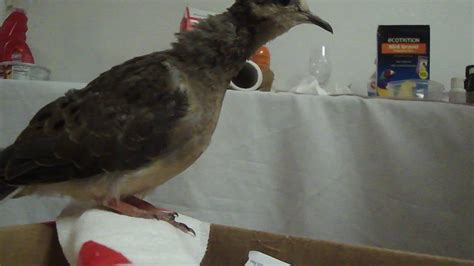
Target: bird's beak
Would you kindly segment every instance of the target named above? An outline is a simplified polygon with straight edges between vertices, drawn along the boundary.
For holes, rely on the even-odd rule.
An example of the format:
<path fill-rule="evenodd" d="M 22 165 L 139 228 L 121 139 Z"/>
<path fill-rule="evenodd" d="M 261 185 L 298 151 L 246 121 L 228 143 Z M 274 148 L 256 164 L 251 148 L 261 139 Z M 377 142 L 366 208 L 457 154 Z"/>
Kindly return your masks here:
<path fill-rule="evenodd" d="M 333 31 L 332 27 L 329 23 L 317 16 L 308 11 L 309 12 L 305 12 L 305 16 L 307 17 L 308 22 L 316 25 L 332 33 L 333 33 Z"/>

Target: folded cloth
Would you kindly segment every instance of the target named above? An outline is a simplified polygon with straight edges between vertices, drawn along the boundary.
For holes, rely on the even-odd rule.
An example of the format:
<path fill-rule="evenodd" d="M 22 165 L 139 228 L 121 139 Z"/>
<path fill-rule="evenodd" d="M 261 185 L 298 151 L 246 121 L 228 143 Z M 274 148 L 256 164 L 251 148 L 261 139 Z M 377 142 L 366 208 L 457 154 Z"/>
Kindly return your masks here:
<path fill-rule="evenodd" d="M 205 254 L 211 225 L 180 214 L 177 219 L 195 230 L 196 237 L 184 233 L 176 229 L 167 223 L 162 221 L 129 217 L 105 210 L 97 209 L 88 209 L 84 206 L 70 205 L 62 213 L 57 221 L 58 238 L 64 254 L 70 264 L 83 266 L 128 264 L 139 265 L 199 265 Z"/>
<path fill-rule="evenodd" d="M 323 89 L 320 85 L 317 79 L 313 76 L 306 76 L 308 77 L 302 79 L 296 87 L 294 87 L 291 91 L 298 94 L 305 94 L 324 95 L 328 95 L 328 92 Z"/>

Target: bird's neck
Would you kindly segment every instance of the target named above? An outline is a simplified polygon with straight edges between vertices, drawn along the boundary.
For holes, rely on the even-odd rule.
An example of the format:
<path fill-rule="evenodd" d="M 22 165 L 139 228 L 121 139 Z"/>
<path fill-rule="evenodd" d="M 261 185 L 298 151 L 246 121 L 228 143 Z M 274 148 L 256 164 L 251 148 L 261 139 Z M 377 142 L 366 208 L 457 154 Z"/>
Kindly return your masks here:
<path fill-rule="evenodd" d="M 178 41 L 172 45 L 171 53 L 178 61 L 181 65 L 186 66 L 188 71 L 195 71 L 202 74 L 204 70 L 216 77 L 217 76 L 225 82 L 229 82 L 232 78 L 236 76 L 246 61 L 265 41 L 261 40 L 260 41 L 255 38 L 255 25 L 244 19 L 246 15 L 229 9 L 228 11 L 216 16 L 212 16 L 208 19 L 198 24 L 194 30 L 187 32 L 177 34 Z"/>

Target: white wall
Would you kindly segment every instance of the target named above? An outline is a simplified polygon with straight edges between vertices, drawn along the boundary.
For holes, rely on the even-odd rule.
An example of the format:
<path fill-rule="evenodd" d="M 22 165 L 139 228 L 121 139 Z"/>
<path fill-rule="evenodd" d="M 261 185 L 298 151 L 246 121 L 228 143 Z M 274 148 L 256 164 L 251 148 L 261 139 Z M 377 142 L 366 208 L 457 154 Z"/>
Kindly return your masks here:
<path fill-rule="evenodd" d="M 366 80 L 375 69 L 373 64 L 376 54 L 376 29 L 379 24 L 430 24 L 432 33 L 432 78 L 448 85 L 451 76 L 462 76 L 464 67 L 468 64 L 474 63 L 474 0 L 308 0 L 313 11 L 329 21 L 334 26 L 335 32 L 333 36 L 313 26 L 308 25 L 300 26 L 270 44 L 272 55 L 272 67 L 276 73 L 276 86 L 284 87 L 292 77 L 306 73 L 308 56 L 313 49 L 322 44 L 327 44 L 333 64 L 333 77 L 339 84 L 360 83 Z M 184 8 L 187 4 L 196 7 L 220 12 L 232 3 L 232 0 L 123 0 L 119 1 L 107 0 L 15 0 L 16 4 L 26 7 L 30 18 L 28 40 L 37 62 L 52 69 L 52 80 L 88 81 L 112 66 L 132 57 L 157 50 L 166 49 L 174 38 L 173 33 L 177 31 Z"/>
<path fill-rule="evenodd" d="M 7 8 L 5 0 L 0 0 L 0 17 L 2 20 L 5 16 L 7 11 Z"/>

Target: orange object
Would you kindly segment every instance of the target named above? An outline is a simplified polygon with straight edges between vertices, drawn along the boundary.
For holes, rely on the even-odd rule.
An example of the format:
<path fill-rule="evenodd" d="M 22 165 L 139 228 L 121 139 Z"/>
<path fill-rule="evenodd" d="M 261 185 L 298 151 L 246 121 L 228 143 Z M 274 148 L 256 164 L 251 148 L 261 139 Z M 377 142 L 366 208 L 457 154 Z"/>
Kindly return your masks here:
<path fill-rule="evenodd" d="M 423 54 L 423 55 L 427 53 L 427 44 L 425 43 L 417 43 L 413 44 L 409 43 L 398 43 L 394 44 L 390 43 L 383 43 L 382 46 L 382 54 Z"/>
<path fill-rule="evenodd" d="M 258 49 L 250 59 L 253 61 L 263 70 L 269 69 L 270 65 L 270 53 L 268 47 L 264 46 L 262 46 L 262 47 Z"/>

